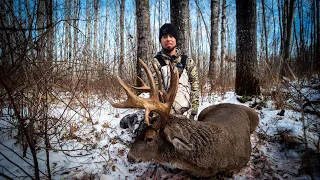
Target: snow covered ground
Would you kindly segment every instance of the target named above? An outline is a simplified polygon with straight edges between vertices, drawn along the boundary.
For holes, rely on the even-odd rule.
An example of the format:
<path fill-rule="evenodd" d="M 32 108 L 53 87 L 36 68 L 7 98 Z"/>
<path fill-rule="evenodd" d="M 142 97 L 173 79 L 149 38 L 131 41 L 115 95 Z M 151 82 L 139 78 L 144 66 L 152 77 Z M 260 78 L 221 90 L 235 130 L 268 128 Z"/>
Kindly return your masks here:
<path fill-rule="evenodd" d="M 51 141 L 52 150 L 50 152 L 51 170 L 53 179 L 190 179 L 190 177 L 186 172 L 163 165 L 157 164 L 152 162 L 133 164 L 128 163 L 126 156 L 133 139 L 129 130 L 120 128 L 119 123 L 121 118 L 130 113 L 136 112 L 134 110 L 126 109 L 116 109 L 110 106 L 109 102 L 101 102 L 91 110 L 92 119 L 84 119 L 71 113 L 67 114 L 73 121 L 75 128 L 74 134 L 69 138 L 53 138 Z M 304 139 L 303 120 L 305 121 L 308 144 L 311 156 L 315 156 L 315 152 L 319 154 L 319 136 L 320 134 L 319 119 L 316 115 L 304 114 L 299 113 L 292 110 L 285 109 L 284 116 L 276 115 L 281 111 L 275 107 L 270 99 L 265 106 L 256 109 L 260 117 L 260 123 L 255 133 L 251 136 L 253 151 L 248 165 L 232 178 L 235 179 L 310 179 L 310 176 L 305 174 L 307 170 L 302 166 L 302 160 L 305 152 Z M 30 151 L 28 150 L 27 158 L 21 159 L 18 155 L 22 156 L 22 151 L 14 138 L 5 134 L 1 134 L 0 154 L 0 173 L 4 174 L 15 179 L 30 179 L 19 167 L 31 175 L 33 175 L 32 158 Z M 243 104 L 237 100 L 237 96 L 232 92 L 227 92 L 224 96 L 213 95 L 202 97 L 199 112 L 206 107 L 213 104 L 228 103 Z M 45 150 L 42 146 L 38 152 L 39 165 L 42 179 L 46 179 L 44 174 L 46 173 Z M 316 178 L 320 179 L 319 173 L 320 169 L 314 169 Z M 320 99 L 319 90 L 317 90 L 313 99 Z M 319 162 L 312 161 L 314 167 L 318 168 Z M 53 110 L 59 113 L 62 109 L 57 108 Z M 242 105 L 249 106 L 252 101 Z M 6 158 L 10 159 L 14 164 L 8 161 Z M 59 137 L 68 137 L 63 134 Z M 302 90 L 309 93 L 310 91 Z M 0 179 L 4 178 L 0 175 Z"/>

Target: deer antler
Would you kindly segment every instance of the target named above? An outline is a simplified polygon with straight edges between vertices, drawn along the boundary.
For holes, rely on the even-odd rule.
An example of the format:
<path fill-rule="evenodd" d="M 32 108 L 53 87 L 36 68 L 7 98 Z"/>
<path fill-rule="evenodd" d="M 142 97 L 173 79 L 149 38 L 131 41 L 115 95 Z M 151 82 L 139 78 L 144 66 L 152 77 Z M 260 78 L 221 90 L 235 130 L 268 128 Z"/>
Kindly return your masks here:
<path fill-rule="evenodd" d="M 160 102 L 158 95 L 158 91 L 156 88 L 155 82 L 152 74 L 150 70 L 144 62 L 140 58 L 139 61 L 140 62 L 147 75 L 148 79 L 150 83 L 150 87 L 149 87 L 143 83 L 143 90 L 150 90 L 150 98 L 145 98 L 139 97 L 133 93 L 129 86 L 119 77 L 117 77 L 120 84 L 126 92 L 127 96 L 127 100 L 122 102 L 117 103 L 111 102 L 111 106 L 118 108 L 132 108 L 145 109 L 145 121 L 148 126 L 150 126 L 149 116 L 149 112 L 154 111 L 164 118 L 162 118 L 164 122 L 161 124 L 165 124 L 167 122 L 170 112 L 171 107 L 173 103 L 177 92 L 178 86 L 178 73 L 174 71 L 170 64 L 170 90 L 167 94 L 162 88 L 162 84 L 158 86 L 160 90 L 164 95 L 165 102 Z M 162 83 L 159 73 L 155 68 L 158 78 L 159 84 Z"/>

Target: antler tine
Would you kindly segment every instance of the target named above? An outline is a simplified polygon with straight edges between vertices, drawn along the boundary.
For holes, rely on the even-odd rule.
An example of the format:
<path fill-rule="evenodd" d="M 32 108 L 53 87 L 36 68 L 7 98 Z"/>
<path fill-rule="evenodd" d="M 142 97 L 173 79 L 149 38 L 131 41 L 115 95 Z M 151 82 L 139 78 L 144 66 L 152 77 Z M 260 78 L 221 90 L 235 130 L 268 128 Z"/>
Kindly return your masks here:
<path fill-rule="evenodd" d="M 158 88 L 161 93 L 162 97 L 164 98 L 164 102 L 167 102 L 168 100 L 168 95 L 165 91 L 163 87 L 162 80 L 162 78 L 158 69 L 155 63 L 152 61 L 152 65 L 157 77 L 158 81 Z"/>
<path fill-rule="evenodd" d="M 162 81 L 162 79 L 159 71 L 158 68 L 157 68 L 155 63 L 153 62 L 152 61 L 152 65 L 157 77 L 158 81 L 158 86 L 159 90 L 163 90 Z"/>
<path fill-rule="evenodd" d="M 141 106 L 141 103 L 134 103 L 133 99 L 137 99 L 137 97 L 131 90 L 127 84 L 118 76 L 117 77 L 118 81 L 125 91 L 128 97 L 126 101 L 116 103 L 114 102 L 110 102 L 110 103 L 113 107 L 120 108 L 143 108 L 143 106 Z"/>
<path fill-rule="evenodd" d="M 158 94 L 156 88 L 154 79 L 152 74 L 150 70 L 144 62 L 144 61 L 139 58 L 139 62 L 140 62 L 147 75 L 150 85 L 150 96 L 153 98 L 159 99 L 158 96 Z"/>
<path fill-rule="evenodd" d="M 174 71 L 172 66 L 170 63 L 169 67 L 170 65 L 170 87 L 168 95 L 169 96 L 168 103 L 169 107 L 171 107 L 173 103 L 178 90 L 179 80 L 179 73 L 175 72 Z"/>
<path fill-rule="evenodd" d="M 143 92 L 150 92 L 150 87 L 146 85 L 144 81 L 138 76 L 137 77 L 141 83 L 143 85 L 140 87 L 136 87 L 129 84 L 130 86 L 130 87 Z"/>

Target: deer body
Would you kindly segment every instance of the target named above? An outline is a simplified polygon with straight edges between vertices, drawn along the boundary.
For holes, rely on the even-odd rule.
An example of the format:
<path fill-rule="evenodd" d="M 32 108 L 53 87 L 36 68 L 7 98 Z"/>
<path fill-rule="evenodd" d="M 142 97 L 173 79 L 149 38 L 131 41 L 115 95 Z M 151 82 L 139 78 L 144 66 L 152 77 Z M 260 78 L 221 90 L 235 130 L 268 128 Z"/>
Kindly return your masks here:
<path fill-rule="evenodd" d="M 215 175 L 219 172 L 224 172 L 232 170 L 237 170 L 245 166 L 250 157 L 251 151 L 250 135 L 255 129 L 259 122 L 259 118 L 256 112 L 252 109 L 241 105 L 229 104 L 223 104 L 210 106 L 206 108 L 199 114 L 198 121 L 190 120 L 183 116 L 173 116 L 169 114 L 177 92 L 179 76 L 170 65 L 170 73 L 171 75 L 169 92 L 163 91 L 162 82 L 158 83 L 159 87 L 157 90 L 151 71 L 143 61 L 139 60 L 142 66 L 145 70 L 150 83 L 150 87 L 144 84 L 139 89 L 150 91 L 150 98 L 145 99 L 137 96 L 133 93 L 128 85 L 119 78 L 118 79 L 121 85 L 125 90 L 128 97 L 126 101 L 118 103 L 112 103 L 113 107 L 124 108 L 134 108 L 145 109 L 145 119 L 147 126 L 139 133 L 128 154 L 128 161 L 135 162 L 149 161 L 153 160 L 159 163 L 169 163 L 173 166 L 190 172 L 192 175 L 200 177 L 210 177 Z M 149 121 L 149 113 L 152 111 L 156 112 L 159 116 L 151 121 Z M 156 70 L 158 81 L 162 80 L 159 74 Z M 161 101 L 158 97 L 161 96 Z"/>
<path fill-rule="evenodd" d="M 244 106 L 232 104 L 221 104 L 219 105 L 211 106 L 203 110 L 199 116 L 199 121 L 180 118 L 170 118 L 166 126 L 160 130 L 159 134 L 151 140 L 145 140 L 143 136 L 138 136 L 128 154 L 128 159 L 133 162 L 149 161 L 153 160 L 159 163 L 169 163 L 173 166 L 190 172 L 192 175 L 200 177 L 210 177 L 219 172 L 225 172 L 230 170 L 239 169 L 246 165 L 250 157 L 251 151 L 250 134 L 252 133 L 260 120 L 254 110 Z M 146 127 L 145 131 L 148 131 L 150 127 Z"/>

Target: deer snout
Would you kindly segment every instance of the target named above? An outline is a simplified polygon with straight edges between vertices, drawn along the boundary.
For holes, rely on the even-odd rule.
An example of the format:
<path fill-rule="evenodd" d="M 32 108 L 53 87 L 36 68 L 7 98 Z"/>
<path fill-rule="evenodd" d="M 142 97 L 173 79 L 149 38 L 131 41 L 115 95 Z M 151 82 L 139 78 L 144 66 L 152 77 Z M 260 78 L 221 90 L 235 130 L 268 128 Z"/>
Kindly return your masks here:
<path fill-rule="evenodd" d="M 132 155 L 133 154 L 129 152 L 127 156 L 128 161 L 131 163 L 141 163 L 142 161 L 142 159 L 140 158 L 136 158 L 136 157 Z"/>

